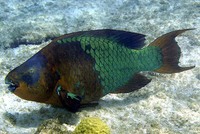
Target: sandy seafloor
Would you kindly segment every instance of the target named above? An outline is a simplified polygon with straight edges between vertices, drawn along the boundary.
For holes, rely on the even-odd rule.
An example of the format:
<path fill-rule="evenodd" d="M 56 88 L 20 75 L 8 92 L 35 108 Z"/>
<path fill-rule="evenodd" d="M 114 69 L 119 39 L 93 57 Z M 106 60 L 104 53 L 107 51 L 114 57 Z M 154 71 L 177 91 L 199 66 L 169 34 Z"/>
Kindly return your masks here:
<path fill-rule="evenodd" d="M 162 133 L 169 134 L 200 134 L 200 36 L 200 0 L 100 0 L 95 1 L 87 0 L 47 0 L 43 1 L 35 0 L 9 0 L 5 1 L 1 0 L 0 3 L 0 100 L 0 133 L 17 134 L 26 134 L 35 133 L 39 125 L 46 120 L 53 119 L 60 121 L 61 131 L 67 130 L 72 131 L 81 118 L 97 116 L 107 123 L 113 134 L 158 134 Z M 125 94 L 111 94 L 106 96 L 99 101 L 99 106 L 91 108 L 86 108 L 74 114 L 62 109 L 43 104 L 22 100 L 7 90 L 7 85 L 4 84 L 4 78 L 9 71 L 22 63 L 50 42 L 49 38 L 72 32 L 83 30 L 98 29 L 104 28 L 110 28 L 142 33 L 147 35 L 147 43 L 159 36 L 169 31 L 186 28 L 196 28 L 195 30 L 187 32 L 176 38 L 182 50 L 181 60 L 180 58 L 181 65 L 185 66 L 196 65 L 194 69 L 180 73 L 174 74 L 160 74 L 143 72 L 153 79 L 147 86 L 136 92 Z"/>

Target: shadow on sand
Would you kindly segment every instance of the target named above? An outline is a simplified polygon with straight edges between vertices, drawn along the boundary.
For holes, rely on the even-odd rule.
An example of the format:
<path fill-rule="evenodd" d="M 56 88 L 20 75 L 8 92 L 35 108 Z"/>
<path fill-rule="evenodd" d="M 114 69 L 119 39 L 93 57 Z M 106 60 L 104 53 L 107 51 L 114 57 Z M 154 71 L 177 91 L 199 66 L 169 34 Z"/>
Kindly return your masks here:
<path fill-rule="evenodd" d="M 93 111 L 98 110 L 102 108 L 122 107 L 123 107 L 130 104 L 136 103 L 149 97 L 151 93 L 148 93 L 147 91 L 147 93 L 140 95 L 133 93 L 127 94 L 129 95 L 120 100 L 112 99 L 102 99 L 99 101 L 99 105 L 86 107 L 82 108 L 76 113 L 72 113 L 63 108 L 51 106 L 46 107 L 42 107 L 42 108 L 38 110 L 34 110 L 30 112 L 24 113 L 12 112 L 14 113 L 5 112 L 4 115 L 4 119 L 10 122 L 12 125 L 21 127 L 25 128 L 34 127 L 40 126 L 39 125 L 46 120 L 51 119 L 55 119 L 59 120 L 59 122 L 68 124 L 72 125 L 77 123 L 79 121 L 79 117 L 78 112 L 81 112 L 82 110 L 87 111 Z"/>

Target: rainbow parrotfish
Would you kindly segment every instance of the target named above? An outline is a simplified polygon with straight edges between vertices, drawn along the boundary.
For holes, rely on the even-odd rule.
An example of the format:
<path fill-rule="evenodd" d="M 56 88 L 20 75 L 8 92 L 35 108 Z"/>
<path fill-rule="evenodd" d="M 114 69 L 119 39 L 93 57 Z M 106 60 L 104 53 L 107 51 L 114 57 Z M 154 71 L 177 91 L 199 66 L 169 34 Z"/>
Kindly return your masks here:
<path fill-rule="evenodd" d="M 82 31 L 63 35 L 55 39 L 49 44 L 25 62 L 10 72 L 8 74 L 5 79 L 5 83 L 9 84 L 8 89 L 16 95 L 24 99 L 53 105 L 62 106 L 73 112 L 77 111 L 80 107 L 91 103 L 97 101 L 102 97 L 109 93 L 128 93 L 141 88 L 150 82 L 151 80 L 138 73 L 141 71 L 152 71 L 162 73 L 175 73 L 194 68 L 194 66 L 188 67 L 181 67 L 178 65 L 180 56 L 180 48 L 175 40 L 176 36 L 190 29 L 178 30 L 163 35 L 155 40 L 146 47 L 145 47 L 145 35 L 141 34 L 124 31 L 107 29 L 102 30 Z"/>

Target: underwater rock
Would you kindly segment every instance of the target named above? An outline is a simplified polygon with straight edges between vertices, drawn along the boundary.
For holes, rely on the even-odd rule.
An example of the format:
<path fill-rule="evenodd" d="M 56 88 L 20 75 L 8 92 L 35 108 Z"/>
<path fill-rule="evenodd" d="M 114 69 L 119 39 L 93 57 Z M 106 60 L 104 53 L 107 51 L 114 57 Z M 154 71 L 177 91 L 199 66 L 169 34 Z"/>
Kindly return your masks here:
<path fill-rule="evenodd" d="M 13 125 L 16 125 L 16 117 L 12 114 L 7 112 L 5 113 L 4 114 L 4 119 L 8 121 Z"/>
<path fill-rule="evenodd" d="M 67 130 L 70 128 L 66 127 L 68 126 L 63 124 L 57 119 L 50 119 L 45 121 L 38 127 L 36 132 L 34 133 L 37 134 L 55 134 L 53 133 L 60 134 L 111 134 L 110 129 L 107 124 L 104 123 L 100 118 L 96 117 L 86 117 L 88 118 L 83 118 L 80 123 L 79 123 L 75 129 L 71 128 L 73 130 Z"/>
<path fill-rule="evenodd" d="M 67 128 L 63 125 L 60 123 L 58 119 L 51 119 L 44 121 L 37 129 L 37 130 L 35 134 L 55 134 L 53 133 L 60 134 L 71 134 L 71 132 L 67 130 Z"/>

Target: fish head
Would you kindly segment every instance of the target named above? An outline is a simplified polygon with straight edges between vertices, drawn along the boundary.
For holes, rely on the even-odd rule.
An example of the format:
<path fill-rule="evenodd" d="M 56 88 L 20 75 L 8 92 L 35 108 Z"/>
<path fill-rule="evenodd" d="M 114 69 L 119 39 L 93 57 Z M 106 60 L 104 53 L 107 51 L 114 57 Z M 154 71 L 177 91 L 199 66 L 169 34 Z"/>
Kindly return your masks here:
<path fill-rule="evenodd" d="M 52 68 L 45 56 L 40 53 L 37 53 L 32 57 L 22 64 L 10 72 L 8 74 L 5 79 L 5 84 L 9 84 L 8 89 L 9 90 L 16 95 L 23 99 L 39 102 L 44 102 L 49 98 L 52 93 L 57 81 L 55 76 L 55 72 Z"/>

